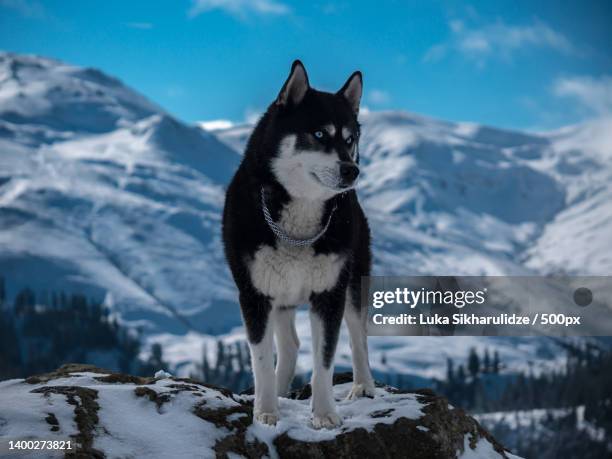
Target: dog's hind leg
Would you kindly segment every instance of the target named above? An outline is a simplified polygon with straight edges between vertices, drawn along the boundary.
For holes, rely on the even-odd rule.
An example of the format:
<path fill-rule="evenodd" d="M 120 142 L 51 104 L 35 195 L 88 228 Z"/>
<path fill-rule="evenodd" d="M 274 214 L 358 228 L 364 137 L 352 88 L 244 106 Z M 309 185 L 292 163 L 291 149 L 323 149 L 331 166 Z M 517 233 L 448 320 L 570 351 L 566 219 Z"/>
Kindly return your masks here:
<path fill-rule="evenodd" d="M 353 399 L 364 396 L 373 397 L 375 392 L 375 388 L 369 364 L 367 341 L 367 310 L 356 303 L 350 288 L 347 293 L 347 299 L 344 312 L 344 316 L 349 332 L 352 355 L 353 373 L 353 385 L 351 390 L 347 396 L 348 399 Z"/>
<path fill-rule="evenodd" d="M 247 335 L 251 356 L 251 362 L 253 370 L 255 391 L 254 410 L 254 418 L 260 422 L 266 424 L 275 425 L 278 419 L 278 400 L 276 388 L 274 365 L 274 346 L 271 307 L 268 300 L 261 295 L 241 295 L 240 300 L 242 312 L 247 331 Z"/>
<path fill-rule="evenodd" d="M 311 406 L 313 414 L 312 424 L 314 428 L 332 428 L 339 426 L 342 422 L 336 411 L 333 393 L 333 360 L 337 344 L 344 306 L 345 289 L 336 289 L 315 295 L 311 298 L 312 306 L 310 313 L 310 319 L 312 336 L 313 370 L 311 382 L 312 392 L 312 402 Z"/>
<path fill-rule="evenodd" d="M 276 385 L 278 396 L 286 396 L 290 389 L 290 386 L 294 376 L 299 348 L 300 345 L 295 326 L 295 317 L 297 308 L 294 307 L 284 308 L 277 308 L 273 311 L 274 319 L 274 332 L 276 340 L 277 357 L 276 376 Z"/>

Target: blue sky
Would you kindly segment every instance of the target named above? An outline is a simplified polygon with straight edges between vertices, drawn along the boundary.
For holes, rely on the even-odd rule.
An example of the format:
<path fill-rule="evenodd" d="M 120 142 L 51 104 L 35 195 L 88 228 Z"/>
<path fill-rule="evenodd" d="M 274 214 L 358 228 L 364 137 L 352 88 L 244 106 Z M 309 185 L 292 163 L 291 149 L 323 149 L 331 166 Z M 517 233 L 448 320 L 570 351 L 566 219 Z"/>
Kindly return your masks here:
<path fill-rule="evenodd" d="M 337 90 L 355 68 L 364 71 L 365 89 L 363 104 L 372 110 L 400 109 L 455 121 L 471 121 L 510 128 L 548 129 L 590 118 L 611 115 L 612 103 L 612 1 L 484 1 L 480 2 L 420 1 L 318 1 L 302 2 L 283 0 L 81 1 L 0 0 L 0 49 L 51 56 L 78 65 L 97 67 L 119 78 L 186 122 L 223 118 L 239 122 L 262 110 L 276 95 L 294 58 L 303 59 L 315 87 Z"/>

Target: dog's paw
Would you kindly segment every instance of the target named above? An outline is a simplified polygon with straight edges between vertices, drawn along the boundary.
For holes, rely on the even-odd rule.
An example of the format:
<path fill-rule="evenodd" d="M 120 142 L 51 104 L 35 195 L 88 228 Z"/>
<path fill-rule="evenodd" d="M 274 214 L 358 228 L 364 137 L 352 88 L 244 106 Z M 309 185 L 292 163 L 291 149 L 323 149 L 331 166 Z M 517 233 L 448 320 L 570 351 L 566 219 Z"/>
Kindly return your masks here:
<path fill-rule="evenodd" d="M 353 400 L 362 397 L 374 398 L 375 394 L 375 388 L 373 384 L 361 384 L 353 383 L 352 387 L 346 398 L 348 400 Z"/>
<path fill-rule="evenodd" d="M 278 413 L 274 412 L 262 412 L 258 413 L 255 413 L 255 420 L 265 425 L 275 426 L 278 420 Z"/>
<path fill-rule="evenodd" d="M 340 416 L 334 412 L 333 412 L 322 415 L 313 414 L 312 424 L 315 429 L 322 429 L 320 428 L 332 429 L 341 425 L 342 425 L 342 420 Z"/>

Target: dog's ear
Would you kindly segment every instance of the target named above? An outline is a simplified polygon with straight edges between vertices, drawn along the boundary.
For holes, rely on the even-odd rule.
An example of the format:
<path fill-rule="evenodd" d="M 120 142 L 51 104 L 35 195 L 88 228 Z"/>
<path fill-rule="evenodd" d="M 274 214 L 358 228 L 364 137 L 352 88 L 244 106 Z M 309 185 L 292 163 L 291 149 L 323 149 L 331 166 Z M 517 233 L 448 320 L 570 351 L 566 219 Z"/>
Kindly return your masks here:
<path fill-rule="evenodd" d="M 276 104 L 281 106 L 292 105 L 298 105 L 303 99 L 309 87 L 308 76 L 304 67 L 300 60 L 295 60 L 292 65 L 290 74 L 282 88 L 276 100 Z"/>
<path fill-rule="evenodd" d="M 336 93 L 345 97 L 345 98 L 349 103 L 355 114 L 358 114 L 359 110 L 359 106 L 362 94 L 362 88 L 363 84 L 362 79 L 362 75 L 360 71 L 356 71 L 350 76 L 342 88 Z"/>

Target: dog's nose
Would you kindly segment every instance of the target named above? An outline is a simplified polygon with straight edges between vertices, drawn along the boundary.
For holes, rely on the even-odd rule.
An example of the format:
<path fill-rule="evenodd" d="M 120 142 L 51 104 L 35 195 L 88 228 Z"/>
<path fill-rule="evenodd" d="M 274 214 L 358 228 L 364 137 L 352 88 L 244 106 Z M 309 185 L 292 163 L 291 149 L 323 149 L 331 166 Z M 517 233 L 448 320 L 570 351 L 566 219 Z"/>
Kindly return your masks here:
<path fill-rule="evenodd" d="M 355 165 L 351 163 L 341 163 L 340 168 L 340 174 L 343 181 L 351 183 L 358 177 L 359 173 L 359 168 Z"/>

